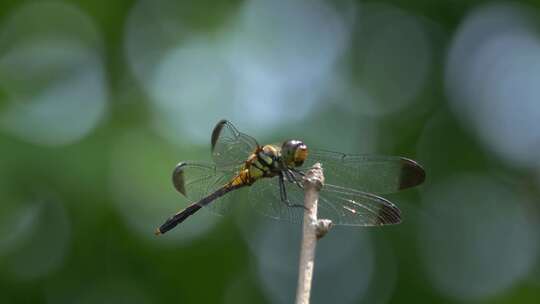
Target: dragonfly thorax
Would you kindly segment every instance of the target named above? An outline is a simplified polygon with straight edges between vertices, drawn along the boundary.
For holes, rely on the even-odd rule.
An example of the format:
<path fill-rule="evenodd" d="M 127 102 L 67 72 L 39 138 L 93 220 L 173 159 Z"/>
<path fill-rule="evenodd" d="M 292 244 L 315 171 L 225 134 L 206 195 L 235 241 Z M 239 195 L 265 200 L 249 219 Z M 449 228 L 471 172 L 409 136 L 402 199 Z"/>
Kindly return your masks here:
<path fill-rule="evenodd" d="M 255 152 L 258 165 L 264 167 L 264 171 L 275 172 L 281 169 L 281 158 L 280 147 L 273 145 L 266 145 L 260 148 Z"/>
<path fill-rule="evenodd" d="M 281 171 L 287 168 L 297 167 L 302 165 L 307 156 L 307 147 L 303 142 L 296 140 L 291 140 L 284 142 L 282 146 L 274 145 L 267 145 L 257 148 L 247 161 L 244 167 L 249 173 L 248 184 L 262 177 L 272 177 L 280 174 Z"/>
<path fill-rule="evenodd" d="M 279 173 L 281 166 L 279 147 L 272 145 L 264 145 L 266 146 L 256 148 L 239 171 L 238 176 L 232 184 L 252 184 L 256 180 L 263 177 L 271 177 L 275 176 Z"/>

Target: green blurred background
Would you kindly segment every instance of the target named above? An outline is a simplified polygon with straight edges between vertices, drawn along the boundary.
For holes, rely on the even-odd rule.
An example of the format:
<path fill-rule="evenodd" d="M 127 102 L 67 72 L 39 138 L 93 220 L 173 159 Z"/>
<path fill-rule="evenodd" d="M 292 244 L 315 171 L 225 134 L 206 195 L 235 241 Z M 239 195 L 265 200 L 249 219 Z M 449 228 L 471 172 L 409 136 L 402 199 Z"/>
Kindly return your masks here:
<path fill-rule="evenodd" d="M 203 211 L 163 237 L 155 237 L 152 232 L 165 218 L 188 203 L 175 192 L 169 179 L 172 169 L 180 160 L 210 160 L 209 137 L 216 121 L 225 117 L 262 142 L 280 142 L 291 137 L 304 140 L 308 146 L 351 153 L 401 155 L 418 160 L 427 169 L 427 182 L 421 187 L 388 197 L 402 209 L 404 224 L 381 228 L 336 228 L 319 243 L 312 303 L 538 303 L 540 296 L 538 235 L 540 187 L 540 1 L 395 0 L 391 1 L 316 0 L 242 1 L 131 1 L 2 1 L 0 8 L 0 303 L 292 303 L 296 286 L 300 226 L 236 214 L 220 217 Z"/>

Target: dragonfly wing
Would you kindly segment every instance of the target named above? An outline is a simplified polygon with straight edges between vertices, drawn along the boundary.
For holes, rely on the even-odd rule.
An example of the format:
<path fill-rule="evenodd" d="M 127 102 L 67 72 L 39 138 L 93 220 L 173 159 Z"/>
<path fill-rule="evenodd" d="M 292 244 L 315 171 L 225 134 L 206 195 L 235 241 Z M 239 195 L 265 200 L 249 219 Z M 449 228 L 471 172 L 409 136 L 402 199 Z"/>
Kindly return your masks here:
<path fill-rule="evenodd" d="M 172 175 L 172 179 L 175 189 L 179 192 L 191 202 L 196 202 L 220 188 L 232 179 L 234 172 L 218 170 L 215 165 L 202 162 L 180 162 L 175 168 Z M 226 194 L 226 195 L 217 199 L 213 202 L 205 206 L 217 214 L 223 214 L 227 212 L 229 207 L 226 201 L 230 196 L 230 194 Z"/>
<path fill-rule="evenodd" d="M 304 165 L 304 169 L 309 169 L 313 164 L 317 162 L 321 163 L 324 171 L 325 179 L 328 184 L 338 185 L 348 188 L 370 193 L 385 194 L 394 192 L 421 184 L 425 178 L 425 171 L 419 164 L 412 160 L 406 158 L 394 156 L 362 155 L 352 155 L 335 152 L 319 150 L 314 150 L 309 152 L 308 160 Z"/>
<path fill-rule="evenodd" d="M 318 206 L 318 218 L 330 219 L 336 225 L 365 226 L 377 226 L 401 223 L 400 209 L 387 200 L 375 195 L 355 190 L 329 184 L 325 184 L 320 192 Z M 275 177 L 270 179 L 265 179 L 255 182 L 250 188 L 249 199 L 252 206 L 257 212 L 274 219 L 284 220 L 297 223 L 302 221 L 304 209 L 301 207 L 291 207 L 282 202 L 280 196 L 278 178 Z M 303 206 L 304 202 L 304 190 L 293 183 L 286 182 L 287 197 L 290 204 Z M 297 179 L 302 181 L 302 177 L 298 175 Z"/>
<path fill-rule="evenodd" d="M 290 207 L 283 202 L 281 200 L 278 177 L 273 177 L 271 178 L 265 178 L 258 180 L 252 185 L 249 188 L 249 200 L 250 204 L 256 212 L 273 219 L 289 221 L 290 222 L 297 223 L 302 222 L 304 208 Z M 288 191 L 288 198 L 291 203 L 303 205 L 303 192 L 298 193 L 296 192 Z M 286 182 L 286 188 L 296 186 Z"/>
<path fill-rule="evenodd" d="M 325 184 L 322 189 L 319 196 L 318 217 L 330 219 L 335 225 L 366 226 L 378 226 L 396 224 L 401 223 L 401 216 L 399 208 L 389 201 L 376 195 L 372 194 L 329 184 Z"/>
<path fill-rule="evenodd" d="M 232 123 L 226 120 L 221 120 L 215 127 L 212 133 L 211 140 L 212 157 L 218 169 L 232 170 L 236 169 L 243 164 L 258 146 L 257 141 L 252 137 L 237 130 Z"/>

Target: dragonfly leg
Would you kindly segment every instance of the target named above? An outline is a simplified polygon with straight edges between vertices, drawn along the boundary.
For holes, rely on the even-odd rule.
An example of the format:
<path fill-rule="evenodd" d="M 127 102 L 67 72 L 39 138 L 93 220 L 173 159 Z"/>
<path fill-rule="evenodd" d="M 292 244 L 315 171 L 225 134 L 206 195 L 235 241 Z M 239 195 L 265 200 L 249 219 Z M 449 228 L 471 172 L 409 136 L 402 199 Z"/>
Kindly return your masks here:
<path fill-rule="evenodd" d="M 303 178 L 305 175 L 305 173 L 301 171 L 296 168 L 292 168 L 291 170 L 296 173 L 302 176 Z"/>
<path fill-rule="evenodd" d="M 284 180 L 286 181 L 294 184 L 300 188 L 303 189 L 303 185 L 302 184 L 296 177 L 290 169 L 287 169 L 283 171 L 284 173 Z"/>
<path fill-rule="evenodd" d="M 283 175 L 280 174 L 279 177 L 279 182 L 280 198 L 282 202 L 286 202 L 287 200 L 287 195 L 285 191 L 284 183 L 284 179 Z"/>
<path fill-rule="evenodd" d="M 283 177 L 284 181 L 291 182 L 292 182 L 291 178 L 287 169 L 286 169 L 281 172 L 281 176 Z"/>
<path fill-rule="evenodd" d="M 289 201 L 287 196 L 287 192 L 285 186 L 284 180 L 286 177 L 282 174 L 279 175 L 279 179 L 280 197 L 282 202 L 289 207 L 301 207 L 305 209 L 305 206 L 301 204 L 294 204 Z"/>
<path fill-rule="evenodd" d="M 287 173 L 289 177 L 289 181 L 293 183 L 301 189 L 303 189 L 303 185 L 301 181 L 299 181 L 293 172 L 297 172 L 290 169 L 289 169 L 285 171 Z M 301 175 L 303 176 L 302 173 Z"/>

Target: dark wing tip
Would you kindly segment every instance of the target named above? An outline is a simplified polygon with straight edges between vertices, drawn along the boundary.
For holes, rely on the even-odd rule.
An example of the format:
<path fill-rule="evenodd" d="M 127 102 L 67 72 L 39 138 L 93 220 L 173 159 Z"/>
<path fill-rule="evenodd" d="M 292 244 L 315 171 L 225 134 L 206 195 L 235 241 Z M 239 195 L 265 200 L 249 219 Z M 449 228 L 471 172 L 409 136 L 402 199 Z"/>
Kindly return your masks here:
<path fill-rule="evenodd" d="M 396 206 L 392 204 L 387 204 L 389 205 L 383 205 L 379 212 L 379 219 L 378 224 L 381 225 L 388 225 L 397 224 L 401 223 L 401 213 L 400 209 Z"/>
<path fill-rule="evenodd" d="M 185 196 L 187 196 L 185 186 L 184 167 L 188 164 L 184 162 L 180 162 L 182 163 L 177 164 L 173 172 L 172 177 L 173 184 L 176 190 Z"/>
<path fill-rule="evenodd" d="M 211 146 L 212 152 L 213 152 L 218 139 L 223 128 L 228 122 L 227 120 L 223 119 L 217 123 L 212 132 L 211 139 Z"/>
<path fill-rule="evenodd" d="M 404 189 L 416 186 L 424 182 L 426 176 L 425 171 L 421 165 L 414 161 L 406 158 L 402 158 L 401 172 L 400 176 L 399 185 L 399 189 Z"/>

